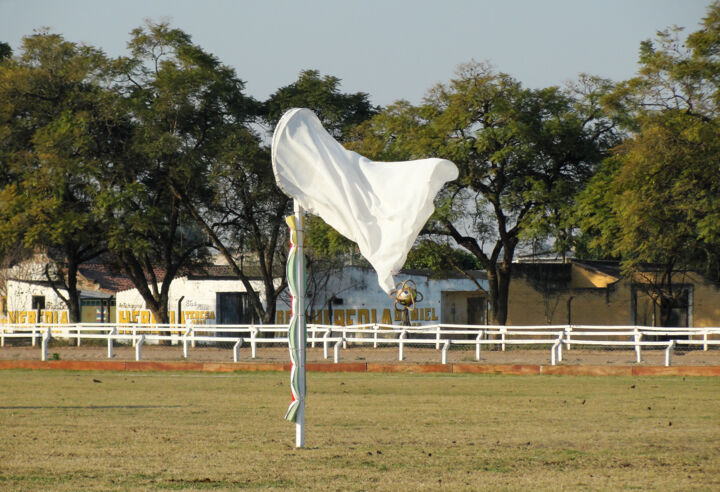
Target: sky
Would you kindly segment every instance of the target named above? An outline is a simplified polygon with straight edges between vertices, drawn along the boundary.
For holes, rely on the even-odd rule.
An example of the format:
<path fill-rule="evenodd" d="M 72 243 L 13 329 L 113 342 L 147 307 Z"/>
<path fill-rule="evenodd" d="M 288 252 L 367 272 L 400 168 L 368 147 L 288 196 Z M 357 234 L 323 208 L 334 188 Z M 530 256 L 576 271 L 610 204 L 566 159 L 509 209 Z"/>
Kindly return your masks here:
<path fill-rule="evenodd" d="M 46 27 L 70 41 L 92 45 L 112 56 L 125 56 L 131 30 L 144 24 L 146 18 L 154 22 L 166 21 L 192 36 L 193 42 L 236 70 L 239 77 L 246 82 L 246 93 L 260 100 L 296 80 L 301 70 L 312 69 L 340 78 L 342 92 L 367 92 L 373 104 L 384 106 L 402 98 L 416 105 L 433 85 L 450 81 L 458 65 L 472 60 L 488 62 L 532 89 L 574 81 L 581 72 L 620 81 L 635 75 L 640 41 L 653 38 L 657 31 L 673 25 L 685 27 L 686 34 L 697 30 L 710 0 L 286 0 L 0 0 L 0 41 L 7 42 L 17 52 L 23 36 L 31 35 L 35 29 Z"/>

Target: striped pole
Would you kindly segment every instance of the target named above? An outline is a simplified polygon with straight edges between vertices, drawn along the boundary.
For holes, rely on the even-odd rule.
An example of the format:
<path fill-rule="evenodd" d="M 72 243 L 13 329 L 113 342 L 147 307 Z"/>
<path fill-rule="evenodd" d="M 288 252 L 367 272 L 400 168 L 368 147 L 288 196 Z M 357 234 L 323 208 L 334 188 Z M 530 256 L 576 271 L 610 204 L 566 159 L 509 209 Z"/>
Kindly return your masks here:
<path fill-rule="evenodd" d="M 303 249 L 304 235 L 304 211 L 295 200 L 294 205 L 294 215 L 286 219 L 290 229 L 290 237 L 291 247 L 288 255 L 286 275 L 291 296 L 292 316 L 290 321 L 288 335 L 290 355 L 292 364 L 291 373 L 291 383 L 292 401 L 284 418 L 296 423 L 296 447 L 303 448 L 305 444 L 305 418 L 306 372 L 305 364 L 306 348 L 305 291 L 306 280 Z"/>

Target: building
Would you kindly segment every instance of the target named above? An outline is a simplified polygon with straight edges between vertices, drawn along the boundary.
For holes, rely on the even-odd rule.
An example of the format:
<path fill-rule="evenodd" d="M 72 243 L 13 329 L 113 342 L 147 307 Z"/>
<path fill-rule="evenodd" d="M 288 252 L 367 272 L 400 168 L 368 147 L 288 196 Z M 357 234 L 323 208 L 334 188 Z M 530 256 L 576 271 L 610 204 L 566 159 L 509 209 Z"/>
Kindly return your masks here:
<path fill-rule="evenodd" d="M 676 273 L 673 279 L 672 297 L 658 296 L 659 273 L 650 269 L 632 278 L 623 277 L 617 262 L 571 260 L 567 262 L 550 261 L 514 264 L 509 299 L 507 325 L 585 324 L 706 327 L 720 325 L 720 290 L 718 285 L 693 272 Z M 339 269 L 308 276 L 308 320 L 318 324 L 353 325 L 376 323 L 401 325 L 401 314 L 394 309 L 394 301 L 378 287 L 375 271 L 361 266 L 345 266 Z M 168 309 L 171 323 L 206 325 L 211 324 L 246 324 L 256 321 L 245 287 L 227 265 L 215 265 L 201 272 L 185 274 L 173 280 L 170 288 Z M 486 273 L 474 270 L 467 275 L 412 270 L 400 272 L 395 278 L 397 282 L 412 280 L 423 297 L 410 317 L 410 324 L 417 326 L 438 324 L 483 325 L 490 319 Z M 83 265 L 80 271 L 82 315 L 83 322 L 151 323 L 155 321 L 141 296 L 129 280 L 101 265 Z M 39 274 L 9 277 L 4 308 L 0 321 L 16 323 L 67 322 L 67 311 L 61 298 Z M 290 300 L 286 291 L 278 300 L 275 324 L 288 324 L 290 317 Z M 261 281 L 255 279 L 250 282 L 265 304 Z"/>
<path fill-rule="evenodd" d="M 232 272 L 231 268 L 225 265 L 216 265 L 207 268 L 200 272 L 188 273 L 175 278 L 170 286 L 168 306 L 170 323 L 186 324 L 188 322 L 199 325 L 214 324 L 248 324 L 255 320 L 245 286 Z M 117 303 L 117 323 L 147 323 L 156 322 L 137 288 L 129 287 L 116 293 Z M 262 303 L 265 304 L 262 282 L 258 279 L 251 279 L 251 284 L 260 297 Z"/>
<path fill-rule="evenodd" d="M 699 327 L 720 326 L 720 290 L 717 284 L 694 272 L 678 272 L 673 275 L 671 291 L 660 283 L 661 273 L 651 267 L 629 279 L 621 275 L 619 263 L 612 261 L 593 261 L 573 260 L 566 263 L 518 263 L 513 265 L 513 277 L 510 288 L 507 325 L 559 324 L 670 326 Z"/>
<path fill-rule="evenodd" d="M 309 319 L 315 324 L 355 325 L 368 323 L 401 324 L 401 314 L 394 309 L 394 301 L 379 287 L 375 271 L 369 268 L 356 266 L 347 266 L 333 272 L 317 287 L 310 278 L 308 293 Z M 484 272 L 476 271 L 470 272 L 472 279 L 457 274 L 434 275 L 431 271 L 407 270 L 394 275 L 396 283 L 411 279 L 423 297 L 409 316 L 411 325 L 419 326 L 434 324 L 486 324 L 487 279 Z M 286 324 L 290 318 L 289 299 L 285 298 L 278 303 L 276 318 L 277 324 Z"/>
<path fill-rule="evenodd" d="M 45 265 L 49 265 L 47 258 L 36 257 L 31 261 L 17 265 L 5 272 L 5 294 L 0 303 L 0 322 L 11 323 L 67 323 L 69 319 L 67 306 L 63 299 L 68 297 L 67 290 L 49 281 L 45 272 Z M 111 322 L 115 320 L 115 293 L 132 285 L 129 279 L 113 271 L 103 264 L 88 263 L 81 266 L 78 273 L 78 288 L 80 292 L 81 322 Z M 54 272 L 49 272 L 52 278 Z"/>

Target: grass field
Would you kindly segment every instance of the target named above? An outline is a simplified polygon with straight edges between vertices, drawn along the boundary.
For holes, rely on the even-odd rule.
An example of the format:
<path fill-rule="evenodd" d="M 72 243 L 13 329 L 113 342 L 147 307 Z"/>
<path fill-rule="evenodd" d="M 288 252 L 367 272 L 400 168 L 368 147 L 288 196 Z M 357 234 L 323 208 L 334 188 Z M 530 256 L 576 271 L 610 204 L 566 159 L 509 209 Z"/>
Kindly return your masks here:
<path fill-rule="evenodd" d="M 294 449 L 294 426 L 281 419 L 289 401 L 288 375 L 279 373 L 218 374 L 36 371 L 0 371 L 0 490 L 227 490 L 236 488 L 322 490 L 716 490 L 720 489 L 720 380 L 711 378 L 652 378 L 308 373 L 307 449 Z"/>

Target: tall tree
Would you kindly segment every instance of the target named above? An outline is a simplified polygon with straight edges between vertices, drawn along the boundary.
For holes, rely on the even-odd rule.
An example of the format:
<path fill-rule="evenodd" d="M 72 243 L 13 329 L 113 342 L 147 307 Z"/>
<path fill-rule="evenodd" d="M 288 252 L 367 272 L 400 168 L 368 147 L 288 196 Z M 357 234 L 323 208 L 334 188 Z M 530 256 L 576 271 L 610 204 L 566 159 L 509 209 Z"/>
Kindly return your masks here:
<path fill-rule="evenodd" d="M 262 297 L 253 293 L 251 298 L 257 318 L 268 324 L 275 321 L 276 301 L 287 285 L 284 268 L 287 248 L 287 227 L 284 218 L 292 213 L 292 202 L 276 185 L 270 161 L 270 149 L 258 146 L 254 136 L 248 133 L 236 134 L 235 145 L 229 145 L 225 154 L 214 162 L 211 177 L 214 192 L 201 208 L 206 212 L 197 214 L 199 222 L 213 239 L 214 244 L 224 255 L 229 264 L 241 278 L 248 278 L 236 257 L 248 252 L 252 258 L 243 264 L 256 270 L 263 284 Z M 303 71 L 296 82 L 276 90 L 263 105 L 261 121 L 271 133 L 283 112 L 293 107 L 306 107 L 315 111 L 336 138 L 342 139 L 356 123 L 367 118 L 374 110 L 365 93 L 345 94 L 340 91 L 340 80 L 330 76 L 321 77 L 317 71 Z"/>
<path fill-rule="evenodd" d="M 128 275 L 159 322 L 168 323 L 168 299 L 170 283 L 183 269 L 190 269 L 206 261 L 210 241 L 205 232 L 196 224 L 190 204 L 198 203 L 210 191 L 208 180 L 214 161 L 227 151 L 228 142 L 237 136 L 236 127 L 243 127 L 251 118 L 254 102 L 242 93 L 244 85 L 231 69 L 193 43 L 189 35 L 164 23 L 149 24 L 134 30 L 129 44 L 130 56 L 116 60 L 117 83 L 114 89 L 123 94 L 123 110 L 134 126 L 123 156 L 108 172 L 97 207 L 105 221 L 109 246 L 123 269 Z"/>
<path fill-rule="evenodd" d="M 321 76 L 318 70 L 302 70 L 296 82 L 279 89 L 269 97 L 265 104 L 266 109 L 267 121 L 273 128 L 283 114 L 288 110 L 295 107 L 305 107 L 314 111 L 327 131 L 336 139 L 341 142 L 347 141 L 351 136 L 355 127 L 362 123 L 378 112 L 378 108 L 371 105 L 368 94 L 363 92 L 351 93 L 342 93 L 340 89 L 341 79 L 329 75 Z"/>
<path fill-rule="evenodd" d="M 100 226 L 90 209 L 102 173 L 103 163 L 113 154 L 118 125 L 108 108 L 110 98 L 106 89 L 107 60 L 99 50 L 66 41 L 62 36 L 44 31 L 24 38 L 20 54 L 16 59 L 7 58 L 0 62 L 0 184 L 0 249 L 15 247 L 19 242 L 29 248 L 43 249 L 61 268 L 46 268 L 46 277 L 68 307 L 71 321 L 80 321 L 80 299 L 77 283 L 78 266 L 103 252 L 105 246 Z"/>
<path fill-rule="evenodd" d="M 513 257 L 521 240 L 532 236 L 542 223 L 548 224 L 550 212 L 567 207 L 575 190 L 589 178 L 612 138 L 613 121 L 602 119 L 596 104 L 590 99 L 576 99 L 569 93 L 553 87 L 539 90 L 524 89 L 521 84 L 506 74 L 496 72 L 485 64 L 473 62 L 462 66 L 449 84 L 437 86 L 429 92 L 421 106 L 415 107 L 403 101 L 393 104 L 370 122 L 357 148 L 382 160 L 412 159 L 433 156 L 444 157 L 457 163 L 461 176 L 448 186 L 440 198 L 438 211 L 424 232 L 442 237 L 449 237 L 473 255 L 487 272 L 493 323 L 505 324 Z"/>
<path fill-rule="evenodd" d="M 720 143 L 720 2 L 715 2 L 709 8 L 701 29 L 681 41 L 681 29 L 675 28 L 659 32 L 656 40 L 642 42 L 640 50 L 640 69 L 637 76 L 620 84 L 605 98 L 609 109 L 623 114 L 632 134 L 603 165 L 603 173 L 596 176 L 582 195 L 579 204 L 580 224 L 591 252 L 619 257 L 626 275 L 649 277 L 642 284 L 661 311 L 665 323 L 680 291 L 673 287 L 678 273 L 695 268 L 718 280 L 720 260 Z M 658 265 L 657 271 L 647 276 L 648 264 Z"/>

